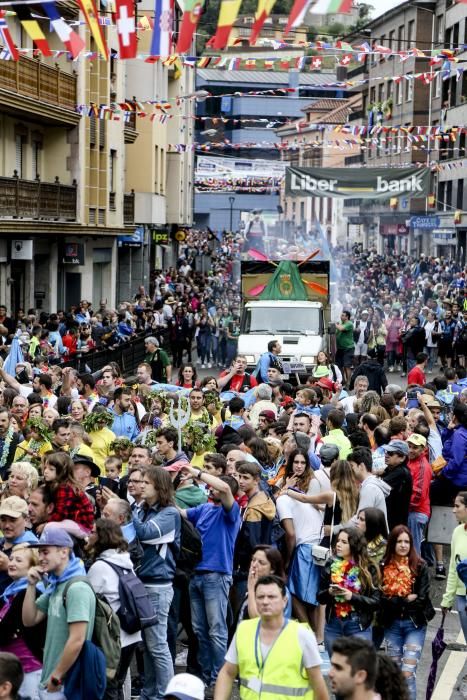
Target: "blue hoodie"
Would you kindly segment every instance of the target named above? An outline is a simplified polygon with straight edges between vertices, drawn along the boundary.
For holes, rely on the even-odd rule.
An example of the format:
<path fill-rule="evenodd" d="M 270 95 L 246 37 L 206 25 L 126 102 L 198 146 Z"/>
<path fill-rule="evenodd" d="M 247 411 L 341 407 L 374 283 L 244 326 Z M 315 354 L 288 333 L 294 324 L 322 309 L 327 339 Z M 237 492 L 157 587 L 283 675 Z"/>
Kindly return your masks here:
<path fill-rule="evenodd" d="M 172 506 L 161 507 L 156 503 L 155 505 L 133 511 L 133 518 L 136 534 L 143 548 L 143 556 L 138 576 L 146 584 L 151 585 L 171 583 L 174 577 L 176 568 L 176 557 L 179 553 L 181 534 L 181 517 L 176 507 Z"/>
<path fill-rule="evenodd" d="M 138 436 L 139 432 L 135 417 L 131 414 L 127 412 L 118 415 L 113 409 L 109 409 L 114 416 L 114 420 L 111 429 L 117 437 L 125 437 L 133 441 Z"/>
<path fill-rule="evenodd" d="M 443 448 L 443 456 L 447 463 L 442 472 L 443 476 L 451 481 L 454 485 L 460 489 L 467 489 L 467 428 L 463 426 L 459 426 L 454 429 L 447 428 L 442 432 Z"/>

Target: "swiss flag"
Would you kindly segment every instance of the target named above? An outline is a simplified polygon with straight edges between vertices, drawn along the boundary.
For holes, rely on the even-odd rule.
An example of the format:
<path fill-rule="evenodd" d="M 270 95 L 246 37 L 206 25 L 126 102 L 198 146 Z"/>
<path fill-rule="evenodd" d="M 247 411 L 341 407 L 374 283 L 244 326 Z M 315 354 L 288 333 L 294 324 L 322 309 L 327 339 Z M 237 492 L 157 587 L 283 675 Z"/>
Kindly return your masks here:
<path fill-rule="evenodd" d="M 134 4 L 133 0 L 116 0 L 115 22 L 117 29 L 119 45 L 119 57 L 122 59 L 128 59 L 135 58 L 137 50 L 137 41 Z"/>

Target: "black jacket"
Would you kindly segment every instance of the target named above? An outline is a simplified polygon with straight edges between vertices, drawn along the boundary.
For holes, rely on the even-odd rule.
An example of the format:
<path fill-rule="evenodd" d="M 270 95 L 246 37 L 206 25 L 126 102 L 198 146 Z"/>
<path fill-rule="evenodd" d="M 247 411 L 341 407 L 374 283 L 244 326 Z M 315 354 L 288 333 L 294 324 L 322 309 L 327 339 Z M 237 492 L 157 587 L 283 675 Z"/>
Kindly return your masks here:
<path fill-rule="evenodd" d="M 36 659 L 42 662 L 46 631 L 47 620 L 44 620 L 40 623 L 32 627 L 25 627 L 22 622 L 22 609 L 26 590 L 17 593 L 4 617 L 0 621 L 0 638 L 2 645 L 10 642 L 15 638 L 21 637 L 28 648 L 32 653 Z"/>
<path fill-rule="evenodd" d="M 356 377 L 361 375 L 367 377 L 369 384 L 368 389 L 376 392 L 381 395 L 388 384 L 384 370 L 377 360 L 373 359 L 368 359 L 356 367 L 350 379 L 349 390 L 353 390 Z"/>
<path fill-rule="evenodd" d="M 391 488 L 391 492 L 386 498 L 387 517 L 389 532 L 396 526 L 401 524 L 407 525 L 408 521 L 409 508 L 412 491 L 412 476 L 410 471 L 406 464 L 402 464 L 390 470 L 387 467 L 382 476 L 382 480 L 386 482 Z"/>
<path fill-rule="evenodd" d="M 351 603 L 359 617 L 360 626 L 362 630 L 367 628 L 372 623 L 374 614 L 379 607 L 381 594 L 378 585 L 378 573 L 376 568 L 371 564 L 369 569 L 373 582 L 373 587 L 371 591 L 366 591 L 361 594 L 353 594 Z M 330 585 L 331 575 L 331 559 L 326 564 L 321 573 L 321 577 L 319 591 L 317 597 L 320 604 L 326 604 L 326 610 L 325 614 L 327 622 L 333 617 L 334 611 L 334 597 L 330 595 L 328 590 Z"/>
<path fill-rule="evenodd" d="M 430 584 L 428 568 L 424 562 L 421 562 L 411 592 L 417 595 L 416 601 L 408 602 L 406 598 L 397 596 L 389 597 L 382 593 L 380 608 L 378 615 L 378 620 L 380 625 L 386 628 L 390 627 L 396 620 L 406 620 L 410 619 L 416 627 L 426 626 L 429 621 L 435 616 L 435 612 L 429 596 L 430 590 Z M 382 578 L 384 573 L 384 566 L 381 565 Z"/>

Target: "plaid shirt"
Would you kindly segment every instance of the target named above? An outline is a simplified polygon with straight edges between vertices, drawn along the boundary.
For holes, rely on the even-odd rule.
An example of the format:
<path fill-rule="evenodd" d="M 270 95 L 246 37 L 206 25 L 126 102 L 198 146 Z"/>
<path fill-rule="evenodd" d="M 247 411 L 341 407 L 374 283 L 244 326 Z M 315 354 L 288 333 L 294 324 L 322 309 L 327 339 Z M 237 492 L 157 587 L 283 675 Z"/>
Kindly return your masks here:
<path fill-rule="evenodd" d="M 76 492 L 70 484 L 61 484 L 56 491 L 54 495 L 54 509 L 49 519 L 50 522 L 60 522 L 66 519 L 74 521 L 82 528 L 91 531 L 94 523 L 94 513 L 93 506 L 90 500 L 83 491 Z"/>

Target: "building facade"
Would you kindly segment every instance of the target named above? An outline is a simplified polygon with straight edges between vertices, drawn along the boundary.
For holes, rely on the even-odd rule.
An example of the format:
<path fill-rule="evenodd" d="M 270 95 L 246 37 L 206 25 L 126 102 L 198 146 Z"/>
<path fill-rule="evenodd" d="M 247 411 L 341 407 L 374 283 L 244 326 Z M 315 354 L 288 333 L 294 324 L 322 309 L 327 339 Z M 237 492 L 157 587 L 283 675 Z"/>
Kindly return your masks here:
<path fill-rule="evenodd" d="M 29 51 L 18 60 L 0 61 L 0 298 L 10 309 L 31 308 L 47 311 L 70 307 L 84 297 L 97 307 L 103 298 L 111 308 L 134 294 L 138 285 L 148 283 L 150 266 L 162 254 L 152 235 L 153 228 L 191 224 L 191 193 L 173 199 L 170 210 L 166 204 L 167 182 L 172 187 L 181 180 L 180 169 L 190 173 L 191 152 L 171 161 L 168 157 L 169 138 L 175 143 L 191 140 L 191 129 L 181 128 L 182 119 L 173 119 L 182 134 L 169 133 L 170 128 L 134 114 L 107 119 L 82 113 L 77 106 L 108 105 L 154 98 L 158 93 L 164 100 L 191 90 L 193 71 L 184 69 L 178 81 L 166 66 L 139 61 L 89 60 L 84 57 L 69 62 L 64 54 L 47 59 L 33 51 L 31 39 L 26 35 L 16 17 L 8 16 L 8 24 L 15 43 Z M 75 2 L 61 2 L 59 8 L 67 22 L 78 21 Z M 104 31 L 109 49 L 117 53 L 118 43 L 115 26 L 105 26 Z M 48 32 L 49 23 L 42 20 L 50 48 L 57 51 L 64 49 L 56 34 Z M 95 51 L 96 47 L 86 26 L 82 23 L 77 30 L 86 42 L 86 51 Z M 151 72 L 145 84 L 137 82 L 135 77 L 146 65 Z M 152 171 L 148 159 L 143 168 L 136 167 L 149 152 L 148 137 L 151 141 Z M 154 9 L 140 2 L 139 11 Z M 164 240 L 172 247 L 169 232 Z M 185 103 L 180 109 L 189 109 Z"/>

